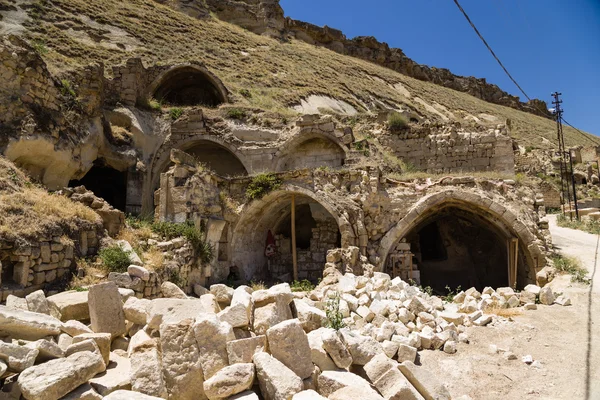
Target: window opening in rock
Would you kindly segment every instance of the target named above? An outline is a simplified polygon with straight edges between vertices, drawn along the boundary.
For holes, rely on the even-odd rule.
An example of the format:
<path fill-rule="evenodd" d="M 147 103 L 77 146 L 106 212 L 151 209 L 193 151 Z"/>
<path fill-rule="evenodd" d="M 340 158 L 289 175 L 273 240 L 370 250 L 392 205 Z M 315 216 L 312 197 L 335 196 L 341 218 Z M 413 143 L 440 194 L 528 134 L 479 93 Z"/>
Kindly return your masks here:
<path fill-rule="evenodd" d="M 307 168 L 311 169 L 321 167 L 338 168 L 344 165 L 345 161 L 345 154 L 339 145 L 328 139 L 317 138 L 313 138 L 302 143 L 293 149 L 288 156 L 283 166 L 283 170 L 295 170 Z"/>
<path fill-rule="evenodd" d="M 13 263 L 11 263 L 9 259 L 0 260 L 0 272 L 1 270 L 0 279 L 0 283 L 2 286 L 6 286 L 10 284 L 14 284 L 14 267 Z"/>
<path fill-rule="evenodd" d="M 248 172 L 238 157 L 225 147 L 209 141 L 199 141 L 180 149 L 193 156 L 199 162 L 218 175 L 225 177 L 234 177 L 247 176 Z M 163 170 L 165 173 L 174 163 L 170 163 Z"/>
<path fill-rule="evenodd" d="M 198 106 L 215 107 L 226 101 L 217 87 L 208 76 L 201 71 L 192 67 L 185 67 L 174 71 L 168 74 L 154 92 L 152 97 L 164 105 L 173 106 Z"/>
<path fill-rule="evenodd" d="M 92 192 L 97 196 L 102 198 L 115 208 L 126 212 L 127 172 L 122 172 L 106 166 L 94 165 L 82 179 L 69 181 L 69 186 L 74 187 L 82 185 Z"/>

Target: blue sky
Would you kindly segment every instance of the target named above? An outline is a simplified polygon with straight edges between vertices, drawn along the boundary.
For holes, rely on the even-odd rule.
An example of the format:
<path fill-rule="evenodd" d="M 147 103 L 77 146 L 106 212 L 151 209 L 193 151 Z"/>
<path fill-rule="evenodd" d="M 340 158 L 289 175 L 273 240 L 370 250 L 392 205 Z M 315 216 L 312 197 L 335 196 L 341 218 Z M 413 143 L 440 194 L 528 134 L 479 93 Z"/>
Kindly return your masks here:
<path fill-rule="evenodd" d="M 461 4 L 492 48 L 528 95 L 545 101 L 550 105 L 552 91 L 563 92 L 564 119 L 581 129 L 600 136 L 600 0 L 460 0 Z M 359 36 L 372 36 L 404 51 L 406 55 L 419 63 L 446 68 L 459 75 L 482 77 L 524 100 L 523 96 L 505 74 L 477 36 L 452 0 L 375 0 L 368 2 L 361 0 L 280 0 L 287 16 L 322 26 L 326 25 L 342 30 L 348 38 Z"/>

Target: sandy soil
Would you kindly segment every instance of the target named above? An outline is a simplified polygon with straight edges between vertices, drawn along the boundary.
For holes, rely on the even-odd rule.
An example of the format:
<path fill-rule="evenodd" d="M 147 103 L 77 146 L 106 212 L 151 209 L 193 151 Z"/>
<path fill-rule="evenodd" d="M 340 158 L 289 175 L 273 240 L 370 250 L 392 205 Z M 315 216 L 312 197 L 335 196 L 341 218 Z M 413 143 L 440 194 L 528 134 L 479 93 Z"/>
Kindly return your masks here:
<path fill-rule="evenodd" d="M 520 315 L 484 328 L 476 327 L 468 328 L 471 344 L 459 344 L 457 354 L 449 355 L 439 351 L 421 351 L 420 356 L 422 365 L 433 372 L 446 383 L 453 397 L 468 395 L 475 399 L 505 399 L 600 400 L 600 270 L 594 274 L 595 268 L 600 269 L 599 237 L 579 231 L 557 227 L 555 220 L 551 215 L 550 228 L 555 246 L 564 254 L 578 257 L 594 279 L 592 286 L 571 283 L 569 276 L 560 276 L 551 283 L 553 290 L 567 294 L 572 298 L 573 305 L 568 307 L 539 305 L 537 310 L 524 312 Z M 502 353 L 492 354 L 489 349 L 492 344 L 501 349 L 509 350 L 517 356 L 517 360 L 506 360 Z M 525 355 L 530 355 L 539 362 L 539 366 L 524 364 L 520 358 Z"/>

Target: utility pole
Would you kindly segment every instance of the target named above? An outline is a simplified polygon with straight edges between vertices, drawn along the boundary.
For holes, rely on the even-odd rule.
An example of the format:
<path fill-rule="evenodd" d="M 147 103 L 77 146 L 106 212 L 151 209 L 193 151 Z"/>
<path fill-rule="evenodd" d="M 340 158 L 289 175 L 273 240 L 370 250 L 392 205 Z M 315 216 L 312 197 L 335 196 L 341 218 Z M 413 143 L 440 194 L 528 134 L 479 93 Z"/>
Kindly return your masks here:
<path fill-rule="evenodd" d="M 564 143 L 564 137 L 562 123 L 562 115 L 563 111 L 561 108 L 562 100 L 558 97 L 563 94 L 556 92 L 551 95 L 555 98 L 552 103 L 555 107 L 555 113 L 557 125 L 557 136 L 559 147 L 561 178 L 561 188 L 563 200 L 563 216 L 565 212 L 565 208 L 564 204 L 565 200 L 565 191 L 567 196 L 566 199 L 569 205 L 570 215 L 571 221 L 573 218 L 569 178 L 571 182 L 573 193 L 573 200 L 575 208 L 575 214 L 578 221 L 579 219 L 577 200 L 573 169 L 572 156 L 570 150 L 567 150 Z M 567 156 L 569 161 L 567 162 Z"/>

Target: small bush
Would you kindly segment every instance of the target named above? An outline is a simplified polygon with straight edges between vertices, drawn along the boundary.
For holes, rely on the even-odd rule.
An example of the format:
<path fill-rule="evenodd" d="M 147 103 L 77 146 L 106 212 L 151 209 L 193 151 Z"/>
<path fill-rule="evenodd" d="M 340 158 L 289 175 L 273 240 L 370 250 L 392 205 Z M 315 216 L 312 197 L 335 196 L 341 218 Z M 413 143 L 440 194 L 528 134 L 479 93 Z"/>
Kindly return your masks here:
<path fill-rule="evenodd" d="M 61 81 L 61 92 L 63 96 L 67 96 L 72 98 L 76 98 L 78 96 L 77 95 L 70 81 L 65 79 L 64 79 L 62 80 Z"/>
<path fill-rule="evenodd" d="M 162 105 L 161 101 L 157 100 L 158 99 L 151 98 L 148 103 L 148 105 L 150 109 L 155 111 L 159 111 L 162 109 Z"/>
<path fill-rule="evenodd" d="M 407 121 L 406 120 L 401 114 L 394 112 L 395 113 L 391 113 L 388 117 L 388 124 L 391 130 L 394 131 L 401 130 L 407 127 L 408 125 Z"/>
<path fill-rule="evenodd" d="M 340 311 L 339 307 L 340 303 L 340 294 L 336 292 L 333 298 L 330 298 L 327 303 L 326 310 L 326 315 L 327 319 L 326 326 L 327 328 L 331 328 L 337 330 L 344 328 L 345 324 L 343 320 L 343 316 Z"/>
<path fill-rule="evenodd" d="M 169 115 L 171 119 L 171 120 L 175 121 L 180 118 L 183 114 L 183 109 L 181 108 L 171 108 L 169 111 Z"/>
<path fill-rule="evenodd" d="M 37 39 L 32 41 L 31 45 L 34 50 L 38 55 L 42 56 L 48 53 L 48 49 L 46 46 L 45 41 L 40 39 Z"/>
<path fill-rule="evenodd" d="M 107 269 L 112 272 L 126 272 L 129 265 L 130 265 L 129 252 L 124 250 L 118 245 L 114 245 L 100 250 L 99 255 L 103 265 Z"/>
<path fill-rule="evenodd" d="M 281 179 L 276 176 L 277 175 L 264 173 L 262 174 L 256 175 L 248 186 L 246 190 L 246 197 L 252 200 L 261 198 L 270 192 L 278 189 L 281 185 Z"/>
<path fill-rule="evenodd" d="M 299 281 L 293 281 L 290 285 L 292 292 L 311 292 L 315 287 L 310 281 L 306 280 L 303 280 Z"/>
<path fill-rule="evenodd" d="M 237 108 L 231 108 L 226 111 L 226 114 L 228 118 L 236 119 L 241 120 L 239 119 L 243 119 L 246 117 L 246 113 L 244 110 Z"/>
<path fill-rule="evenodd" d="M 570 274 L 572 282 L 577 282 L 587 284 L 589 285 L 592 280 L 587 278 L 587 271 L 583 268 L 578 260 L 574 258 L 570 257 L 566 257 L 562 255 L 558 254 L 551 257 L 552 260 L 557 271 Z"/>
<path fill-rule="evenodd" d="M 453 302 L 454 298 L 461 290 L 461 286 L 460 285 L 453 290 L 448 286 L 445 287 L 448 292 L 443 298 L 443 300 L 450 303 Z"/>
<path fill-rule="evenodd" d="M 191 221 L 182 224 L 169 222 L 154 222 L 151 226 L 152 231 L 168 240 L 178 237 L 184 237 L 192 246 L 196 253 L 196 256 L 200 259 L 203 264 L 207 264 L 211 262 L 214 257 L 214 249 L 212 245 L 204 239 L 203 231 L 196 228 Z"/>
<path fill-rule="evenodd" d="M 532 152 L 534 148 L 533 146 L 526 146 L 525 149 L 525 153 L 527 154 Z"/>
<path fill-rule="evenodd" d="M 251 98 L 252 96 L 251 92 L 247 89 L 242 89 L 238 92 L 244 97 L 247 98 Z"/>

